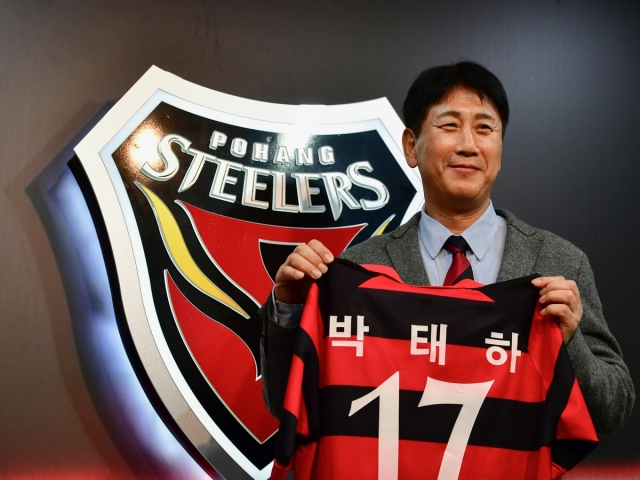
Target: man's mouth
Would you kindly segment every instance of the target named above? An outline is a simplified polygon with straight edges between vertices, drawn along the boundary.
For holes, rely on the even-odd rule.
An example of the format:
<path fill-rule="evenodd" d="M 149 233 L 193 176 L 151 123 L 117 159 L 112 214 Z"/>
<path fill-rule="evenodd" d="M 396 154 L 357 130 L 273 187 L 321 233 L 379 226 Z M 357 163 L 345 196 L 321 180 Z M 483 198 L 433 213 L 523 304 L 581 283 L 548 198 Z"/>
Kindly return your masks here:
<path fill-rule="evenodd" d="M 476 166 L 468 164 L 461 164 L 457 165 L 450 165 L 450 168 L 452 168 L 459 172 L 464 173 L 470 173 L 480 170 Z"/>

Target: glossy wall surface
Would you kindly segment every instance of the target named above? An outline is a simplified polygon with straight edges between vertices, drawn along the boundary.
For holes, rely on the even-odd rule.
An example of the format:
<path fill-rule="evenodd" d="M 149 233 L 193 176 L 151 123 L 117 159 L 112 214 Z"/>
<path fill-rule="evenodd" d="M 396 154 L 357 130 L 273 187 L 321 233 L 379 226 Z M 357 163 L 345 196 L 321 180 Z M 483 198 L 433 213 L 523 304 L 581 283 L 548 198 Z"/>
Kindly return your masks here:
<path fill-rule="evenodd" d="M 61 166 L 83 130 L 111 102 L 116 101 L 153 64 L 203 86 L 242 97 L 287 104 L 329 104 L 350 103 L 386 96 L 398 112 L 411 81 L 426 66 L 468 58 L 484 64 L 502 79 L 511 103 L 511 118 L 505 139 L 502 170 L 493 194 L 494 205 L 509 209 L 525 221 L 569 239 L 589 255 L 610 327 L 620 343 L 636 384 L 640 388 L 639 310 L 636 299 L 640 290 L 640 190 L 638 186 L 637 119 L 640 115 L 640 9 L 633 2 L 561 1 L 442 2 L 422 1 L 283 2 L 182 0 L 176 1 L 7 0 L 0 2 L 0 242 L 0 478 L 171 478 L 200 476 L 196 467 L 171 468 L 171 458 L 121 438 L 128 425 L 112 426 L 124 420 L 106 415 L 105 400 L 95 394 L 103 372 L 85 362 L 88 347 L 68 300 L 76 288 L 67 281 L 61 237 L 50 234 L 57 220 L 41 194 L 68 178 Z M 603 465 L 620 464 L 619 471 L 640 460 L 640 415 L 636 411 L 621 432 L 603 439 L 590 461 Z"/>

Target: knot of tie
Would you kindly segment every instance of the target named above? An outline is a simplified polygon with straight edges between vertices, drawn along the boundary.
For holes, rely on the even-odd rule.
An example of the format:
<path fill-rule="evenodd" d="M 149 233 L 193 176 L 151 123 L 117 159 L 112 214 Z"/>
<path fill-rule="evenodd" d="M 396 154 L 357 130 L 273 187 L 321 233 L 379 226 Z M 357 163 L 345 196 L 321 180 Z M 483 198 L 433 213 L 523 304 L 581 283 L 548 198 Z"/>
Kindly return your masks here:
<path fill-rule="evenodd" d="M 465 239 L 461 236 L 451 235 L 445 242 L 443 247 L 448 251 L 453 254 L 462 253 L 466 254 L 471 249 Z"/>
<path fill-rule="evenodd" d="M 471 250 L 465 239 L 461 236 L 451 235 L 442 247 L 453 255 L 452 263 L 446 275 L 443 285 L 446 286 L 450 286 L 455 284 L 464 279 L 474 279 L 472 268 L 470 263 L 466 256 L 466 253 Z"/>

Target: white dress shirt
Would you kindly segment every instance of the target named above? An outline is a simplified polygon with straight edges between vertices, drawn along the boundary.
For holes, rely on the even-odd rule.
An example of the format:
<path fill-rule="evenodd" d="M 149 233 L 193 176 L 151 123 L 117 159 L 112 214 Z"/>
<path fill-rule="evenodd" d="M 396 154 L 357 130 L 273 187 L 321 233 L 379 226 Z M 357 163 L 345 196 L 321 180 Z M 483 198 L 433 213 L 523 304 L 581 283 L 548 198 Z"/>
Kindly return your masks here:
<path fill-rule="evenodd" d="M 483 284 L 495 283 L 500 266 L 506 237 L 506 223 L 505 219 L 497 215 L 491 202 L 480 218 L 461 234 L 469 246 L 471 250 L 467 255 L 473 270 L 474 280 Z M 423 209 L 419 225 L 419 236 L 421 253 L 430 284 L 435 287 L 443 285 L 446 274 L 452 262 L 453 255 L 443 248 L 444 243 L 453 234 L 439 222 L 431 217 Z"/>

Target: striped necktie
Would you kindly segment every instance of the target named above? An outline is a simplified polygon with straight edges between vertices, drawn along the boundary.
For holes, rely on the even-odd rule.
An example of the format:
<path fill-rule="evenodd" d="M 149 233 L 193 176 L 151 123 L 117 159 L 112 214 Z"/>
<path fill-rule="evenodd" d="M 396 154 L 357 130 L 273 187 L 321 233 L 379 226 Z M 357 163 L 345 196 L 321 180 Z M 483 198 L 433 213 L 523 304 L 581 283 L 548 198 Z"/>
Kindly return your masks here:
<path fill-rule="evenodd" d="M 450 286 L 455 284 L 464 279 L 474 279 L 471 265 L 466 256 L 466 252 L 470 250 L 469 246 L 463 237 L 453 235 L 448 238 L 443 247 L 445 249 L 453 255 L 452 263 L 446 275 L 443 286 Z"/>

